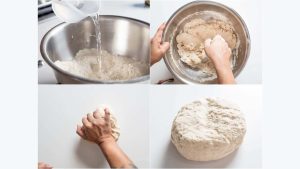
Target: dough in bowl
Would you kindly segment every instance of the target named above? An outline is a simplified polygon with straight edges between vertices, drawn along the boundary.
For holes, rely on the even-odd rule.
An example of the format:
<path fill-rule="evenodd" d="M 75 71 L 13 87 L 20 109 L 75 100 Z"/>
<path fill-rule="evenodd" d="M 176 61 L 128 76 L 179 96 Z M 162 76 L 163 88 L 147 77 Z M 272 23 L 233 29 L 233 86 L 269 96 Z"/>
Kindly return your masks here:
<path fill-rule="evenodd" d="M 228 155 L 237 149 L 238 149 L 242 142 L 246 131 L 246 123 L 242 113 L 238 107 L 222 99 L 208 98 L 195 101 L 182 107 L 175 118 L 172 125 L 171 138 L 172 142 L 182 156 L 189 160 L 198 161 L 208 161 L 220 159 Z"/>
<path fill-rule="evenodd" d="M 214 20 L 214 19 L 206 21 L 200 18 L 192 20 L 184 25 L 184 27 L 176 37 L 178 52 L 181 58 L 179 59 L 193 69 L 197 69 L 209 74 L 213 74 L 215 78 L 216 74 L 215 69 L 213 64 L 206 54 L 205 49 L 204 43 L 206 39 L 213 39 L 216 35 L 220 35 L 228 44 L 231 49 L 237 48 L 239 44 L 237 35 L 234 28 L 232 24 L 221 20 Z"/>
<path fill-rule="evenodd" d="M 109 108 L 108 108 L 110 111 L 110 119 L 112 131 L 112 135 L 116 141 L 117 141 L 120 135 L 120 129 L 117 123 L 117 119 L 116 118 L 113 114 L 112 110 Z M 99 112 L 100 112 L 100 116 L 104 118 L 105 113 L 104 110 L 104 109 L 108 107 L 106 106 L 100 106 L 100 108 L 98 108 Z"/>

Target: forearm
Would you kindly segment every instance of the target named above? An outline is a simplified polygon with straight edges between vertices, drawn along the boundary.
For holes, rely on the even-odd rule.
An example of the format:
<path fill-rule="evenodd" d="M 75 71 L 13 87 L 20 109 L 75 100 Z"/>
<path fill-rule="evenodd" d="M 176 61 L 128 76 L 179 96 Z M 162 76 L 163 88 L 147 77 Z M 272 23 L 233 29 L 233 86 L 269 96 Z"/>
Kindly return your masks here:
<path fill-rule="evenodd" d="M 232 70 L 230 66 L 231 65 L 227 65 L 215 64 L 219 84 L 234 84 L 236 83 L 235 80 Z"/>
<path fill-rule="evenodd" d="M 120 148 L 115 141 L 108 141 L 100 144 L 99 145 L 99 146 L 108 162 L 111 168 L 136 168 L 136 167 L 133 163 L 127 156 Z"/>

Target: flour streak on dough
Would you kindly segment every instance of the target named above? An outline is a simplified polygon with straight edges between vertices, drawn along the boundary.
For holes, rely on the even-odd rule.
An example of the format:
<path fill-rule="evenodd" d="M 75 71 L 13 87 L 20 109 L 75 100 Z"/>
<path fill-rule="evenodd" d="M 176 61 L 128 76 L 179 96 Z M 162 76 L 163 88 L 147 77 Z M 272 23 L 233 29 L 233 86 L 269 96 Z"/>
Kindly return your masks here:
<path fill-rule="evenodd" d="M 230 154 L 240 146 L 246 132 L 246 123 L 242 113 L 238 107 L 222 99 L 206 98 L 186 105 L 181 108 L 173 122 L 171 134 L 171 139 L 180 154 L 187 159 L 195 161 L 208 161 L 220 159 Z"/>

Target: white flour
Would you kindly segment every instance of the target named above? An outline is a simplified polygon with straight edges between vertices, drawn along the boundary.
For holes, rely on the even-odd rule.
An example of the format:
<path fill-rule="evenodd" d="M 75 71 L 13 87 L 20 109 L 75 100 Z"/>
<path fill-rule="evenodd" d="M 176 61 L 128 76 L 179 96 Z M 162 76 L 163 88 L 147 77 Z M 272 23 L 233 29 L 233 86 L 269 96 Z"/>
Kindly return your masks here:
<path fill-rule="evenodd" d="M 67 61 L 56 61 L 55 64 L 63 70 L 75 75 L 86 78 L 94 80 L 114 81 L 119 80 L 128 80 L 143 76 L 149 73 L 149 64 L 145 63 L 126 57 L 111 54 L 104 50 L 102 50 L 101 55 L 101 70 L 97 60 L 97 49 L 83 49 L 78 52 L 73 60 Z"/>

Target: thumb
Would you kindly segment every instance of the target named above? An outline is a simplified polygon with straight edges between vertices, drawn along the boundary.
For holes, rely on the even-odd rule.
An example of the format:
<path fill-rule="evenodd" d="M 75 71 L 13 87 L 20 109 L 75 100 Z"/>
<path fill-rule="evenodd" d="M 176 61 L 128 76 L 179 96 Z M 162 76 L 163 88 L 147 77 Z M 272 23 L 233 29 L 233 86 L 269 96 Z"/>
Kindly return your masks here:
<path fill-rule="evenodd" d="M 161 45 L 161 49 L 164 54 L 170 47 L 170 43 L 169 42 L 165 42 Z"/>
<path fill-rule="evenodd" d="M 212 39 L 211 41 L 210 37 L 209 39 L 206 39 L 205 42 L 205 48 L 206 48 L 210 47 Z"/>

